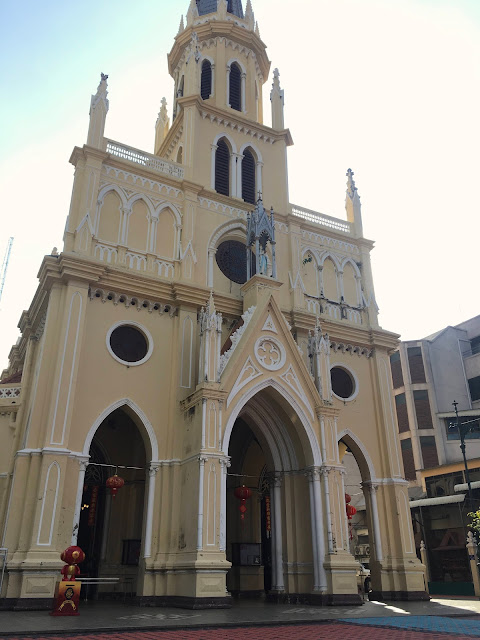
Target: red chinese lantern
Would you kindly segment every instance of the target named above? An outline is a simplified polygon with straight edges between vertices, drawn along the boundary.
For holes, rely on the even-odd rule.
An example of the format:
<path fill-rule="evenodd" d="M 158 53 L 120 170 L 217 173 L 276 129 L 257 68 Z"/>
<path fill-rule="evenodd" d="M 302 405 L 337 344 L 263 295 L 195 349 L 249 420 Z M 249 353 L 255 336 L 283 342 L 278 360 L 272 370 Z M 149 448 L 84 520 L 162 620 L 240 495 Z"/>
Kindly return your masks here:
<path fill-rule="evenodd" d="M 115 472 L 114 476 L 109 477 L 106 482 L 106 486 L 110 489 L 111 494 L 115 499 L 118 489 L 123 487 L 125 482 L 124 479 L 119 476 Z"/>
<path fill-rule="evenodd" d="M 345 493 L 345 500 L 346 504 L 350 503 L 351 501 L 351 496 L 347 493 Z"/>
<path fill-rule="evenodd" d="M 356 508 L 350 504 L 347 504 L 346 507 L 346 511 L 348 520 L 351 520 L 353 517 L 357 512 Z"/>
<path fill-rule="evenodd" d="M 252 496 L 252 492 L 249 488 L 244 485 L 240 486 L 242 487 L 237 487 L 234 492 L 235 497 L 241 501 L 239 508 L 240 513 L 240 517 L 242 521 L 244 520 L 246 511 L 247 511 L 246 504 L 246 500 Z"/>

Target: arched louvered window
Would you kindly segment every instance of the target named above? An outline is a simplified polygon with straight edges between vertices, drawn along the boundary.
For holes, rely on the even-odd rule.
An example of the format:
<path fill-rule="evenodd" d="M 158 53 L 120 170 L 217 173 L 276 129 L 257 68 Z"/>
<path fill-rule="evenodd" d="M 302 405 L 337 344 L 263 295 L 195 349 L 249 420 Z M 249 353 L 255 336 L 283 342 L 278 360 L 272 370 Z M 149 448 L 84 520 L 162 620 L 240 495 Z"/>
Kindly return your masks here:
<path fill-rule="evenodd" d="M 222 139 L 218 142 L 215 154 L 215 189 L 217 193 L 220 193 L 229 196 L 230 171 L 229 169 L 230 161 L 230 151 L 224 139 Z"/>
<path fill-rule="evenodd" d="M 231 64 L 229 78 L 229 102 L 231 107 L 236 110 L 241 111 L 241 70 L 238 64 L 235 62 Z"/>
<path fill-rule="evenodd" d="M 210 97 L 212 90 L 212 69 L 211 64 L 209 60 L 204 60 L 202 64 L 201 71 L 201 87 L 200 89 L 201 97 L 204 101 Z"/>
<path fill-rule="evenodd" d="M 255 203 L 255 160 L 253 155 L 249 149 L 245 149 L 243 156 L 244 155 L 242 162 L 242 197 L 245 202 L 253 204 Z"/>

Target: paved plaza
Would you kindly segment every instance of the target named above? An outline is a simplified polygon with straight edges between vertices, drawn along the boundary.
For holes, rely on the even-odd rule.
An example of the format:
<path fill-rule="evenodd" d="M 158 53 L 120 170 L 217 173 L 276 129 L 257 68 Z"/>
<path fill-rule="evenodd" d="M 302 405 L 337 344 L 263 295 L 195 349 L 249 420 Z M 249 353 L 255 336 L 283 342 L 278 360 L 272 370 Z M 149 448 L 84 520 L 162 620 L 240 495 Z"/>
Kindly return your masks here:
<path fill-rule="evenodd" d="M 355 640 L 447 640 L 460 640 L 480 638 L 480 601 L 476 599 L 433 599 L 429 602 L 368 602 L 358 607 L 325 607 L 267 604 L 262 601 L 237 600 L 230 610 L 193 610 L 153 607 L 143 608 L 127 603 L 92 602 L 81 605 L 81 615 L 77 617 L 52 617 L 45 611 L 5 611 L 0 613 L 0 636 L 7 638 L 30 638 L 54 640 L 68 636 L 70 640 L 285 640 L 339 640 L 355 638 Z"/>

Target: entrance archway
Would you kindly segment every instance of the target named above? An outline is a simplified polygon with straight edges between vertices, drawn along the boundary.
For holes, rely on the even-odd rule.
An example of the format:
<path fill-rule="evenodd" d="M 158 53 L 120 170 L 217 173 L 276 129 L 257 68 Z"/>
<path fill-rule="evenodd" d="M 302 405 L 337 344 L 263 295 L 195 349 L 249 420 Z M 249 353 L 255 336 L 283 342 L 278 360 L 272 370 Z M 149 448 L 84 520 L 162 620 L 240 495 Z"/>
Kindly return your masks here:
<path fill-rule="evenodd" d="M 104 597 L 137 593 L 137 581 L 144 543 L 144 511 L 147 457 L 145 445 L 141 434 L 127 407 L 118 407 L 105 417 L 94 434 L 89 447 L 89 463 L 85 472 L 81 502 L 77 543 L 86 552 L 86 559 L 81 568 L 83 576 L 104 579 L 106 584 L 89 586 L 88 599 L 93 596 Z M 106 479 L 116 472 L 123 478 L 125 483 L 114 499 L 106 486 Z M 118 582 L 114 584 L 112 578 L 118 578 Z"/>
<path fill-rule="evenodd" d="M 378 486 L 375 481 L 375 472 L 368 452 L 358 437 L 349 430 L 344 430 L 338 436 L 339 458 L 345 469 L 346 474 L 345 487 L 346 491 L 352 498 L 350 504 L 356 508 L 357 512 L 349 522 L 350 553 L 369 571 L 375 588 L 379 579 L 379 564 L 382 560 L 382 549 L 376 493 Z"/>
<path fill-rule="evenodd" d="M 289 593 L 309 593 L 318 587 L 318 562 L 315 558 L 313 539 L 324 551 L 323 530 L 317 530 L 311 508 L 314 503 L 312 483 L 307 476 L 313 465 L 314 456 L 309 445 L 309 439 L 297 413 L 288 400 L 271 385 L 265 385 L 232 412 L 231 423 L 227 427 L 228 441 L 224 441 L 224 449 L 231 460 L 227 478 L 226 505 L 226 555 L 232 566 L 227 576 L 227 590 L 234 595 L 251 595 Z M 235 496 L 235 489 L 245 485 L 252 492 L 245 504 L 247 510 L 242 519 L 240 509 L 241 503 Z M 321 510 L 321 500 L 316 508 Z"/>

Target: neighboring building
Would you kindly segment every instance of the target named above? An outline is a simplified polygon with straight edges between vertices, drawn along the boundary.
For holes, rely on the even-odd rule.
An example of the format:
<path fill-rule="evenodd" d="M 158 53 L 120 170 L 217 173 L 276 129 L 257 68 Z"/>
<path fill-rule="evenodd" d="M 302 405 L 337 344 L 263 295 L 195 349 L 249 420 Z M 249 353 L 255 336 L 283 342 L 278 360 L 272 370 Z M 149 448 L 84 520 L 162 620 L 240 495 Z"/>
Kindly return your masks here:
<path fill-rule="evenodd" d="M 288 203 L 286 152 L 293 139 L 283 123 L 283 95 L 277 70 L 272 76 L 272 128 L 263 124 L 262 85 L 267 81 L 270 64 L 248 1 L 245 13 L 239 0 L 193 0 L 167 60 L 175 85 L 172 127 L 162 100 L 152 154 L 103 138 L 108 101 L 104 74 L 91 104 L 87 144 L 72 153 L 75 175 L 62 252 L 46 256 L 40 268 L 38 289 L 29 308 L 20 319 L 21 338 L 13 348 L 0 390 L 0 523 L 8 558 L 2 594 L 8 606 L 49 606 L 59 575 L 61 550 L 76 542 L 87 552 L 82 571 L 91 577 L 120 578 L 118 589 L 136 594 L 141 602 L 203 607 L 231 605 L 231 592 L 322 603 L 359 603 L 356 575 L 358 564 L 351 553 L 345 502 L 345 470 L 341 458 L 347 449 L 356 459 L 365 496 L 373 590 L 379 598 L 424 598 L 423 567 L 416 558 L 391 390 L 389 356 L 399 337 L 379 328 L 370 263 L 371 242 L 363 237 L 359 196 L 350 169 L 347 173 L 346 220 L 337 219 Z M 106 479 L 117 472 L 126 482 L 113 501 L 105 487 Z M 115 587 L 102 585 L 100 595 L 110 595 Z"/>
<path fill-rule="evenodd" d="M 470 583 L 470 574 L 465 547 L 467 513 L 480 504 L 480 495 L 476 484 L 480 479 L 480 315 L 454 327 L 450 326 L 422 340 L 402 342 L 398 349 L 390 358 L 399 433 L 406 478 L 410 481 L 410 492 L 417 550 L 424 538 L 429 556 L 431 583 Z M 470 479 L 473 484 L 475 503 L 469 504 L 463 458 L 453 402 L 458 402 L 459 423 L 470 428 L 465 437 Z M 433 584 L 433 590 L 455 590 L 455 586 Z"/>

